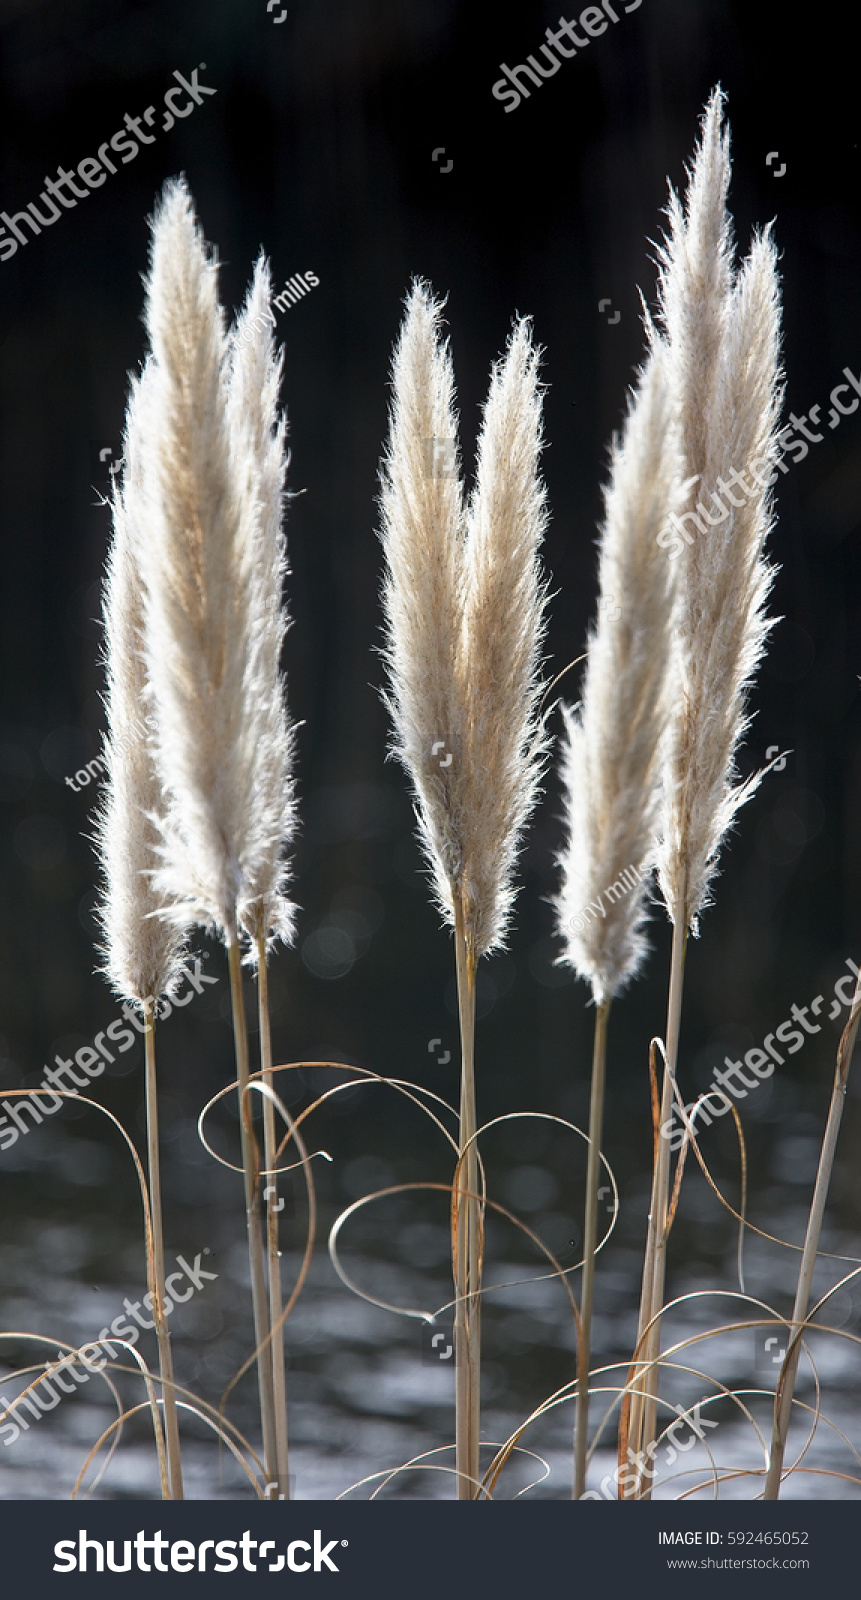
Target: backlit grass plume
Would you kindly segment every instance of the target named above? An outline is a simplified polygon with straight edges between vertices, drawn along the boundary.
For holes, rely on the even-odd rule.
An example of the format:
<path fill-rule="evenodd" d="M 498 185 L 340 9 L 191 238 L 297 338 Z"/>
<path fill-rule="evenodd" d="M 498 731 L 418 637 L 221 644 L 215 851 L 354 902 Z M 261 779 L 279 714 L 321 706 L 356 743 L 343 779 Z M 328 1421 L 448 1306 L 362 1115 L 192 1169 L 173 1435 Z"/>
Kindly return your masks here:
<path fill-rule="evenodd" d="M 276 356 L 270 326 L 271 275 L 267 261 L 259 258 L 247 300 L 231 337 L 227 416 L 240 509 L 240 541 L 249 572 L 248 627 L 251 656 L 246 672 L 247 724 L 246 750 L 253 801 L 252 815 L 245 835 L 244 882 L 238 918 L 251 941 L 250 957 L 256 960 L 258 936 L 293 942 L 296 908 L 287 896 L 288 866 L 283 852 L 296 833 L 297 815 L 293 770 L 294 736 L 281 686 L 280 657 L 289 619 L 281 596 L 288 567 L 283 527 L 286 421 L 277 411 L 283 359 Z"/>
<path fill-rule="evenodd" d="M 270 1092 L 263 1097 L 265 1197 L 268 1201 L 266 1235 L 273 1400 L 274 1449 L 279 1497 L 290 1498 L 285 1357 L 282 1331 L 282 1289 L 278 1215 L 284 1202 L 278 1198 L 277 1151 L 266 950 L 273 937 L 293 941 L 295 908 L 287 896 L 288 867 L 282 851 L 297 829 L 297 813 L 292 765 L 294 738 L 281 688 L 280 655 L 288 620 L 281 596 L 288 568 L 283 526 L 286 421 L 276 411 L 282 364 L 275 354 L 271 333 L 271 277 L 267 261 L 259 258 L 246 302 L 231 336 L 228 418 L 250 567 L 250 639 L 257 690 L 253 697 L 255 818 L 246 858 L 246 896 L 239 920 L 249 940 L 248 960 L 257 967 L 259 1036 L 264 1088 Z"/>
<path fill-rule="evenodd" d="M 558 934 L 564 947 L 562 959 L 590 984 L 596 1005 L 611 999 L 636 975 L 646 954 L 646 880 L 654 857 L 659 825 L 663 746 L 671 705 L 668 665 L 671 642 L 671 567 L 655 539 L 665 523 L 677 457 L 665 346 L 656 338 L 631 400 L 622 436 L 613 443 L 599 551 L 599 600 L 597 620 L 590 632 L 581 703 L 576 713 L 564 707 L 565 735 L 561 762 L 567 838 L 560 859 L 562 882 L 555 904 Z"/>
<path fill-rule="evenodd" d="M 528 319 L 516 322 L 504 357 L 494 365 L 478 441 L 476 479 L 467 514 L 464 572 L 464 613 L 460 669 L 467 733 L 460 802 L 463 867 L 460 883 L 465 933 L 476 958 L 504 943 L 515 896 L 514 871 L 523 831 L 537 800 L 548 742 L 538 714 L 546 587 L 539 566 L 539 550 L 547 520 L 546 493 L 538 470 L 542 441 L 542 403 L 538 377 L 538 354 L 533 347 Z"/>
<path fill-rule="evenodd" d="M 106 741 L 107 780 L 97 820 L 97 839 L 103 878 L 100 915 L 103 937 L 104 970 L 116 995 L 141 1005 L 173 992 L 181 972 L 183 940 L 179 929 L 155 914 L 165 901 L 152 883 L 160 834 L 155 819 L 163 809 L 163 792 L 153 759 L 151 733 L 146 721 L 153 722 L 144 654 L 142 571 L 146 549 L 147 529 L 140 460 L 140 419 L 147 376 L 132 385 L 127 412 L 122 481 L 112 498 L 113 538 L 107 562 L 103 603 L 105 646 L 107 736 Z"/>
<path fill-rule="evenodd" d="M 546 592 L 537 556 L 546 521 L 545 492 L 537 471 L 542 443 L 538 360 L 527 319 L 516 323 L 504 357 L 493 369 L 481 427 L 475 488 L 466 509 L 460 482 L 451 356 L 440 335 L 441 305 L 419 281 L 412 287 L 393 362 L 389 442 L 382 467 L 382 532 L 386 561 L 383 595 L 389 707 L 394 725 L 394 747 L 414 787 L 421 840 L 430 865 L 437 902 L 455 934 L 462 1053 L 460 1144 L 453 1236 L 456 1313 L 456 1460 L 459 1498 L 473 1499 L 479 1487 L 480 1302 L 482 1219 L 479 1202 L 474 1069 L 475 977 L 480 956 L 503 943 L 514 899 L 513 874 L 522 831 L 537 795 L 547 742 L 539 714 L 541 649 Z"/>
<path fill-rule="evenodd" d="M 411 778 L 416 800 L 420 840 L 432 874 L 437 902 L 448 924 L 454 924 L 453 885 L 459 884 L 464 868 L 461 789 L 466 732 L 461 684 L 464 514 L 451 357 L 440 333 L 442 306 L 419 281 L 411 291 L 392 366 L 392 398 L 388 444 L 382 471 L 381 509 L 386 565 L 382 595 L 386 626 L 385 658 L 388 669 L 387 702 L 393 725 L 393 749 Z"/>
<path fill-rule="evenodd" d="M 669 353 L 669 369 L 679 436 L 681 511 L 659 538 L 675 565 L 675 705 L 666 765 L 658 880 L 674 927 L 660 1126 L 670 1117 L 678 1045 L 686 936 L 709 901 L 719 850 L 740 808 L 758 786 L 762 772 L 739 784 L 735 764 L 736 751 L 749 722 L 746 697 L 771 625 L 764 612 L 774 573 L 763 554 L 773 520 L 770 486 L 778 453 L 777 424 L 782 395 L 780 360 L 780 299 L 775 247 L 768 232 L 755 236 L 747 259 L 736 273 L 726 201 L 730 176 L 729 137 L 722 124 L 724 96 L 716 88 L 708 104 L 683 206 L 671 193 L 668 234 L 660 255 L 659 316 Z M 654 1440 L 657 1371 L 668 1229 L 669 1155 L 667 1139 L 658 1138 L 641 1302 L 638 1345 L 649 1363 L 637 1385 L 648 1397 L 632 1401 L 632 1444 L 636 1453 Z"/>
<path fill-rule="evenodd" d="M 393 747 L 413 782 L 421 840 L 432 871 L 437 900 L 447 922 L 454 926 L 459 902 L 473 959 L 503 944 L 514 897 L 513 874 L 522 831 L 536 801 L 547 743 L 538 719 L 540 655 L 546 595 L 537 557 L 546 522 L 545 493 L 537 471 L 542 441 L 538 360 L 526 318 L 516 324 L 505 356 L 493 369 L 478 445 L 476 484 L 467 508 L 461 487 L 451 358 L 440 334 L 442 306 L 420 281 L 412 289 L 393 362 L 393 392 L 388 449 L 383 464 L 381 506 L 386 565 L 383 594 Z"/>
<path fill-rule="evenodd" d="M 106 749 L 107 784 L 97 819 L 97 841 L 102 869 L 101 918 L 104 968 L 116 995 L 139 1006 L 145 1022 L 145 1081 L 152 1252 L 147 1262 L 159 1355 L 167 1445 L 168 1491 L 172 1499 L 183 1498 L 180 1446 L 165 1292 L 155 1040 L 156 1003 L 161 996 L 173 993 L 180 975 L 184 941 L 179 929 L 157 914 L 164 902 L 153 881 L 160 835 L 155 819 L 163 809 L 163 790 L 154 765 L 149 725 L 152 721 L 145 657 L 141 572 L 145 561 L 147 525 L 139 444 L 141 418 L 148 381 L 147 372 L 133 385 L 127 412 L 122 483 L 114 488 L 112 502 L 113 533 L 104 586 L 104 602 L 107 734 Z"/>
<path fill-rule="evenodd" d="M 556 901 L 557 929 L 564 946 L 562 958 L 590 983 L 596 1007 L 584 1228 L 574 1485 L 574 1499 L 585 1493 L 592 1319 L 608 1019 L 611 999 L 635 976 L 645 956 L 646 889 L 657 841 L 662 760 L 670 710 L 671 568 L 656 541 L 671 503 L 677 451 L 665 346 L 656 337 L 629 406 L 622 437 L 613 442 L 600 545 L 598 618 L 590 633 L 581 704 L 576 714 L 564 706 L 565 732 L 561 764 L 568 835 L 560 859 L 563 881 Z"/>
<path fill-rule="evenodd" d="M 184 183 L 168 183 L 155 217 L 146 313 L 153 360 L 142 446 L 150 516 L 146 570 L 148 663 L 157 709 L 157 760 L 168 800 L 159 884 L 192 920 L 216 926 L 229 942 L 238 929 L 265 917 L 269 929 L 290 937 L 293 912 L 284 895 L 281 850 L 293 827 L 290 737 L 277 662 L 285 625 L 280 606 L 285 554 L 279 532 L 284 470 L 284 430 L 275 410 L 279 373 L 267 331 L 229 343 L 217 290 L 217 264 L 207 251 Z M 269 278 L 261 265 L 250 295 L 255 313 L 266 301 Z"/>
<path fill-rule="evenodd" d="M 165 898 L 165 916 L 217 928 L 227 947 L 231 980 L 247 1219 L 266 1474 L 287 1497 L 286 1419 L 276 1426 L 277 1353 L 270 1348 L 271 1311 L 280 1298 L 273 1267 L 268 1303 L 259 1209 L 260 1166 L 253 1126 L 239 939 L 246 935 L 252 962 L 263 963 L 269 937 L 292 937 L 293 909 L 286 896 L 285 852 L 295 825 L 290 735 L 278 658 L 286 625 L 282 596 L 286 557 L 281 529 L 285 467 L 285 427 L 276 410 L 280 369 L 269 334 L 269 273 L 261 260 L 237 328 L 228 336 L 218 296 L 217 263 L 202 237 L 187 188 L 182 180 L 167 183 L 153 221 L 145 320 L 151 346 L 139 443 L 147 505 L 148 545 L 144 567 L 146 655 L 155 711 L 155 756 L 165 798 L 157 884 Z M 265 983 L 261 990 L 261 1039 L 265 1071 L 269 1067 Z M 270 1227 L 270 1266 L 277 1257 L 277 1231 Z"/>
<path fill-rule="evenodd" d="M 737 276 L 733 276 L 726 197 L 729 175 L 729 134 L 722 129 L 722 95 L 715 90 L 704 118 L 701 142 L 691 174 L 684 214 L 676 195 L 671 196 L 669 235 L 661 255 L 660 314 L 670 354 L 681 449 L 680 478 L 690 486 L 679 522 L 685 545 L 675 562 L 679 684 L 668 767 L 662 844 L 659 857 L 660 882 L 670 915 L 695 929 L 699 913 L 709 902 L 719 848 L 738 811 L 758 786 L 762 773 L 741 784 L 735 782 L 735 753 L 748 724 L 746 694 L 772 624 L 763 612 L 774 573 L 762 551 L 773 522 L 770 485 L 778 452 L 777 424 L 781 401 L 779 285 L 775 247 L 768 232 L 756 238 Z"/>

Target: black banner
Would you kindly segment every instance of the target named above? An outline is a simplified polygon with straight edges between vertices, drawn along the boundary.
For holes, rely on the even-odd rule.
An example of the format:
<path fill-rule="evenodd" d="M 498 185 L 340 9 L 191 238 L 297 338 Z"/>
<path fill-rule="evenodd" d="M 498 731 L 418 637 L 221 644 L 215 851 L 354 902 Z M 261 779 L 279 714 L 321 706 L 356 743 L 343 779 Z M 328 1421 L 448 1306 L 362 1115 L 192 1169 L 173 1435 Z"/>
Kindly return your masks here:
<path fill-rule="evenodd" d="M 508 1597 L 526 1592 L 536 1581 L 617 1595 L 627 1583 L 645 1583 L 647 1594 L 662 1584 L 668 1593 L 692 1590 L 697 1576 L 719 1574 L 743 1593 L 808 1593 L 840 1578 L 851 1564 L 855 1544 L 849 1508 L 837 1503 L 600 1505 L 583 1511 L 562 1503 L 488 1505 L 464 1511 L 458 1504 L 301 1502 L 280 1506 L 231 1502 L 51 1504 L 30 1502 L 1 1509 L 4 1592 L 18 1595 L 32 1582 L 40 1594 L 144 1593 L 157 1577 L 160 1594 L 202 1594 L 206 1585 L 249 1594 L 286 1581 L 304 1590 L 320 1584 L 354 1598 L 435 1600 L 442 1594 L 479 1590 Z"/>

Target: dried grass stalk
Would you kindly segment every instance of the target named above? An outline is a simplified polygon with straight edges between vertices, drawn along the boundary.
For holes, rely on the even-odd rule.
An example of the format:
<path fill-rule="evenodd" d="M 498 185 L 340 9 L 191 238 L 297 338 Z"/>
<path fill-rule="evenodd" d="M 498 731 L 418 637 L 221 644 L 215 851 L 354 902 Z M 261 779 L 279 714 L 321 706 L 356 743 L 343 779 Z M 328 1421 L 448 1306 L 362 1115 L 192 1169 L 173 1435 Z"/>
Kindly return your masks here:
<path fill-rule="evenodd" d="M 162 995 L 173 993 L 180 976 L 184 941 L 179 930 L 156 914 L 163 900 L 153 886 L 159 831 L 155 819 L 164 805 L 161 786 L 154 764 L 145 720 L 151 702 L 145 664 L 141 571 L 145 557 L 146 524 L 139 445 L 139 420 L 148 379 L 147 373 L 133 386 L 127 410 L 122 484 L 112 493 L 113 537 L 107 563 L 104 598 L 107 735 L 106 744 L 107 783 L 95 826 L 103 878 L 100 917 L 103 933 L 103 967 L 116 994 L 140 1007 L 145 1021 L 145 1078 L 149 1187 L 152 1222 L 152 1253 L 147 1262 L 160 1362 L 171 1499 L 183 1499 L 181 1457 L 171 1347 L 165 1311 L 164 1254 L 155 1045 L 155 1004 Z"/>
<path fill-rule="evenodd" d="M 475 977 L 480 955 L 504 943 L 514 898 L 513 873 L 522 832 L 537 796 L 547 743 L 539 711 L 545 587 L 537 558 L 546 519 L 544 490 L 537 473 L 542 441 L 538 360 L 527 319 L 517 322 L 504 357 L 493 369 L 480 435 L 475 490 L 465 511 L 460 479 L 451 356 L 440 335 L 442 306 L 419 281 L 412 288 L 394 358 L 389 440 L 382 467 L 382 536 L 387 560 L 383 594 L 389 708 L 394 728 L 393 750 L 407 770 L 415 795 L 420 837 L 430 867 L 437 905 L 454 929 L 462 1052 L 459 1165 L 453 1210 L 456 1315 L 458 1496 L 470 1500 L 478 1494 L 482 1208 L 478 1191 L 474 1065 Z"/>
<path fill-rule="evenodd" d="M 564 946 L 561 958 L 590 983 L 596 1008 L 585 1207 L 573 1498 L 579 1499 L 586 1489 L 590 1357 L 608 1018 L 611 1001 L 639 971 L 646 954 L 647 881 L 655 850 L 659 815 L 661 766 L 672 704 L 669 684 L 671 568 L 656 540 L 670 505 L 677 464 L 677 449 L 665 345 L 653 335 L 649 356 L 631 398 L 622 436 L 613 443 L 599 551 L 599 611 L 590 638 L 581 705 L 576 715 L 564 706 L 565 734 L 562 759 L 567 835 L 560 861 L 563 881 L 556 901 L 557 929 Z"/>
<path fill-rule="evenodd" d="M 861 975 L 854 991 L 851 1011 L 838 1047 L 831 1099 L 801 1257 L 792 1318 L 791 1334 L 775 1397 L 773 1430 L 763 1501 L 778 1500 L 798 1366 L 804 1332 L 811 1314 L 810 1301 L 822 1226 L 847 1092 L 848 1080 L 861 1014 Z"/>
<path fill-rule="evenodd" d="M 778 452 L 777 421 L 782 396 L 779 351 L 779 288 L 775 249 L 769 233 L 754 238 L 748 258 L 735 276 L 726 198 L 730 173 L 728 133 L 723 129 L 723 95 L 716 88 L 706 110 L 683 209 L 671 194 L 669 233 L 661 254 L 660 314 L 668 347 L 681 450 L 680 473 L 685 507 L 695 484 L 697 508 L 681 512 L 684 546 L 675 565 L 676 707 L 667 757 L 659 881 L 674 928 L 666 1038 L 666 1065 L 659 1126 L 670 1116 L 678 1046 L 686 936 L 708 903 L 721 845 L 740 808 L 755 790 L 763 774 L 736 783 L 735 753 L 749 723 L 746 696 L 772 624 L 763 613 L 774 574 L 762 551 L 773 522 L 770 481 Z M 669 1150 L 667 1141 L 658 1137 L 637 1343 L 652 1324 L 645 1343 L 645 1401 L 632 1403 L 634 1451 L 654 1438 L 657 1374 L 668 1227 Z"/>
<path fill-rule="evenodd" d="M 174 905 L 165 914 L 218 928 L 228 949 L 240 1105 L 244 1182 L 267 1481 L 280 1481 L 273 1390 L 272 1356 L 258 1197 L 260 1166 L 252 1118 L 246 1022 L 240 970 L 239 937 L 247 935 L 251 964 L 257 962 L 261 939 L 292 937 L 293 908 L 287 898 L 284 851 L 296 823 L 291 771 L 292 737 L 285 710 L 279 658 L 286 623 L 281 594 L 286 562 L 282 534 L 285 428 L 276 411 L 280 372 L 268 330 L 269 273 L 261 260 L 234 336 L 228 339 L 217 290 L 217 261 L 205 246 L 184 181 L 167 183 L 155 219 L 145 314 L 152 350 L 142 450 L 150 529 L 146 577 L 146 649 L 157 714 L 156 759 L 167 800 L 157 884 Z"/>

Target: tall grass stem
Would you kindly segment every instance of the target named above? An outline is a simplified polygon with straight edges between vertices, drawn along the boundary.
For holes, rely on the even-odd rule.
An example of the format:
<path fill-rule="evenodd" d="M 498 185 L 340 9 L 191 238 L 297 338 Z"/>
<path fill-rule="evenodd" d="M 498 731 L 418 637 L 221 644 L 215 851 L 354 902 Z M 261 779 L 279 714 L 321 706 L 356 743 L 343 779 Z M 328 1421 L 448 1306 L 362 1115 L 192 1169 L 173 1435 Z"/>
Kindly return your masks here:
<path fill-rule="evenodd" d="M 474 1066 L 476 959 L 465 934 L 463 908 L 458 897 L 455 902 L 455 935 L 461 1048 L 460 1155 L 454 1211 L 456 1223 L 455 1285 L 458 1298 L 455 1319 L 456 1396 L 456 1459 L 458 1500 L 472 1500 L 478 1495 L 480 1424 L 481 1327 L 480 1322 L 481 1220 L 478 1193 L 478 1162 L 475 1135 L 477 1129 Z"/>
<path fill-rule="evenodd" d="M 667 1224 L 669 1201 L 670 1144 L 659 1132 L 673 1112 L 673 1080 L 676 1074 L 688 929 L 685 911 L 685 872 L 682 867 L 679 876 L 678 896 L 674 906 L 673 932 L 666 1032 L 666 1055 L 659 1120 L 655 1133 L 655 1155 L 638 1330 L 638 1347 L 647 1328 L 640 1375 L 632 1402 L 630 1435 L 635 1453 L 647 1452 L 654 1439 L 659 1379 L 657 1360 L 660 1348 L 661 1324 L 659 1315 L 663 1302 L 666 1268 Z M 649 1499 L 651 1479 L 640 1472 L 634 1498 Z"/>
<path fill-rule="evenodd" d="M 177 1410 L 170 1338 L 165 1311 L 164 1250 L 161 1189 L 157 1084 L 156 1069 L 154 1000 L 144 1001 L 145 1039 L 145 1091 L 148 1161 L 152 1238 L 152 1279 L 151 1292 L 153 1316 L 157 1336 L 171 1500 L 184 1499 Z"/>
<path fill-rule="evenodd" d="M 267 1483 L 277 1482 L 277 1454 L 270 1333 L 259 1200 L 259 1154 L 253 1126 L 251 1096 L 248 1091 L 249 1075 L 248 1041 L 242 977 L 240 949 L 234 928 L 228 928 L 227 939 L 235 1051 L 237 1071 L 243 1172 L 259 1394 L 264 1460 Z"/>
<path fill-rule="evenodd" d="M 591 1355 L 591 1328 L 594 1294 L 598 1199 L 601 1164 L 600 1159 L 605 1091 L 607 1030 L 611 1001 L 607 999 L 596 1007 L 594 1032 L 583 1246 L 583 1270 L 581 1292 L 581 1324 L 577 1358 L 578 1382 L 576 1409 L 574 1474 L 573 1498 L 577 1501 L 586 1490 L 589 1407 L 589 1382 Z"/>
<path fill-rule="evenodd" d="M 277 1145 L 274 1104 L 268 1093 L 263 1096 L 264 1166 L 266 1174 L 267 1259 L 269 1288 L 269 1319 L 272 1332 L 271 1353 L 274 1410 L 275 1420 L 278 1498 L 290 1499 L 289 1478 L 288 1428 L 283 1328 L 281 1324 L 282 1310 L 281 1264 L 279 1250 L 279 1203 L 277 1179 L 274 1170 L 277 1164 Z M 257 965 L 260 1054 L 264 1088 L 274 1093 L 267 965 L 265 935 L 257 933 Z"/>
<path fill-rule="evenodd" d="M 839 1045 L 832 1094 L 799 1270 L 799 1276 L 792 1317 L 792 1326 L 786 1361 L 780 1377 L 775 1403 L 775 1416 L 768 1470 L 763 1500 L 778 1500 L 795 1385 L 822 1224 L 845 1101 L 848 1075 L 860 1019 L 861 976 L 857 982 L 850 1020 Z"/>

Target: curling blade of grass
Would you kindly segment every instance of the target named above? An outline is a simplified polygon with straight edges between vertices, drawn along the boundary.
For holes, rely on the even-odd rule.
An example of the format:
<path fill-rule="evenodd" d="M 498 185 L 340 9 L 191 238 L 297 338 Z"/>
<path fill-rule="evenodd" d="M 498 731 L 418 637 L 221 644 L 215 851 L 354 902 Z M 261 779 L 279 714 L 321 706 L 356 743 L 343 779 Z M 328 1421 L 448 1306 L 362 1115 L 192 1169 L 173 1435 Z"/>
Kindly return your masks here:
<path fill-rule="evenodd" d="M 637 1340 L 638 1347 L 648 1327 L 636 1384 L 637 1391 L 632 1398 L 629 1440 L 635 1453 L 647 1452 L 654 1440 L 659 1374 L 656 1363 L 660 1348 L 661 1326 L 659 1314 L 662 1307 L 665 1283 L 670 1162 L 670 1144 L 659 1132 L 671 1115 L 673 1103 L 672 1082 L 676 1072 L 688 928 L 685 915 L 685 874 L 682 868 L 678 898 L 674 907 L 673 934 L 666 1034 L 666 1056 L 659 1121 L 655 1134 L 656 1147 Z M 650 1498 L 650 1479 L 640 1472 L 633 1498 Z"/>
<path fill-rule="evenodd" d="M 798 1365 L 816 1261 L 822 1224 L 845 1101 L 848 1076 L 861 1014 L 861 978 L 858 979 L 854 996 L 852 1012 L 838 1049 L 833 1089 L 799 1270 L 798 1283 L 792 1317 L 791 1337 L 775 1400 L 775 1417 L 764 1500 L 778 1500 Z"/>
<path fill-rule="evenodd" d="M 145 1040 L 145 1092 L 149 1181 L 152 1237 L 151 1292 L 153 1314 L 158 1346 L 171 1500 L 184 1499 L 178 1421 L 170 1339 L 165 1310 L 164 1256 L 155 1042 L 155 1020 L 153 999 L 144 1002 Z"/>
<path fill-rule="evenodd" d="M 455 1286 L 458 1297 L 455 1320 L 456 1396 L 456 1445 L 457 1493 L 460 1500 L 476 1499 L 479 1489 L 481 1327 L 480 1323 L 481 1219 L 478 1195 L 478 1165 L 475 1133 L 477 1128 L 474 1069 L 475 1005 L 476 960 L 465 935 L 463 912 L 459 900 L 456 904 L 455 938 L 461 1047 L 460 1156 L 454 1212 L 456 1221 Z"/>
<path fill-rule="evenodd" d="M 240 950 L 234 929 L 227 929 L 227 940 L 239 1105 L 244 1187 L 251 1281 L 263 1449 L 267 1483 L 277 1482 L 277 1455 L 270 1334 L 259 1201 L 259 1156 L 253 1127 L 251 1097 L 248 1091 L 249 1067 L 247 1031 L 242 978 Z"/>
<path fill-rule="evenodd" d="M 588 1162 L 587 1167 L 583 1251 L 584 1260 L 581 1293 L 581 1324 L 578 1345 L 578 1385 L 576 1411 L 574 1477 L 573 1499 L 578 1500 L 586 1489 L 589 1405 L 589 1382 L 591 1355 L 591 1327 L 594 1293 L 598 1198 L 606 1068 L 607 1027 L 611 1001 L 607 999 L 598 1005 L 595 1014 L 590 1110 Z"/>
<path fill-rule="evenodd" d="M 278 1498 L 290 1499 L 289 1478 L 288 1429 L 283 1329 L 281 1325 L 282 1309 L 282 1292 L 278 1218 L 279 1208 L 276 1176 L 277 1148 L 274 1104 L 268 1093 L 263 1098 L 265 1190 L 267 1227 L 267 1257 L 269 1288 L 269 1319 L 272 1332 L 271 1356 L 276 1445 Z M 260 1053 L 264 1087 L 273 1093 L 272 1053 L 265 937 L 257 932 L 257 964 Z"/>

